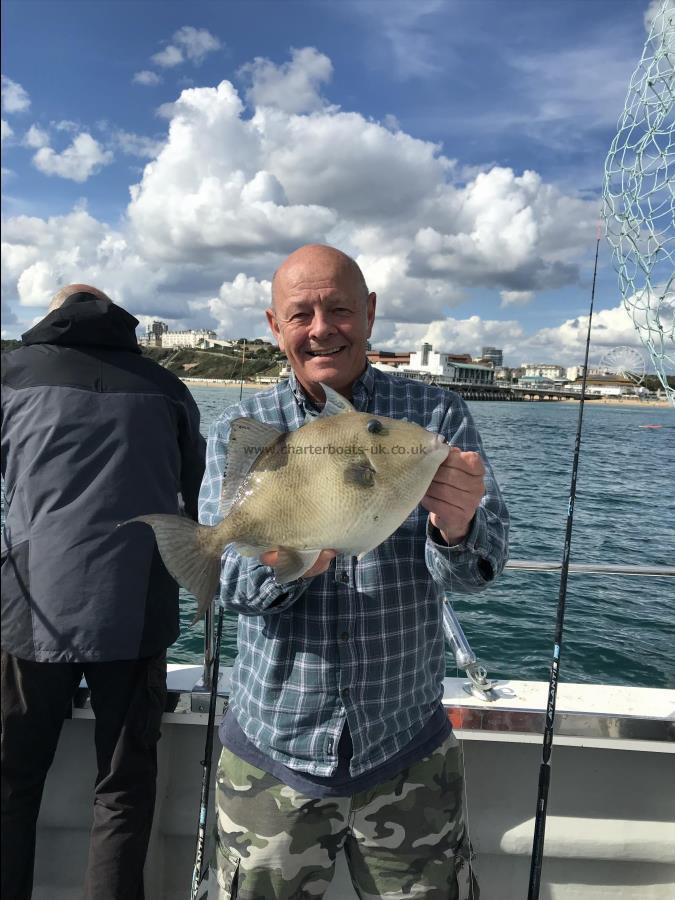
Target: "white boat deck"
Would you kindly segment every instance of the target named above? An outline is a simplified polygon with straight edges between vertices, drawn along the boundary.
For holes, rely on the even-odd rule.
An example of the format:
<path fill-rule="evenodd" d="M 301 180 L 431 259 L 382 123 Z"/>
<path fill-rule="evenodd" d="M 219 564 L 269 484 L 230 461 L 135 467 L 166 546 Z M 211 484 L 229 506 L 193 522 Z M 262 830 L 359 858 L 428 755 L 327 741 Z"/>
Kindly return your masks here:
<path fill-rule="evenodd" d="M 541 900 L 624 898 L 632 900 L 674 900 L 675 886 L 675 690 L 559 684 L 541 895 Z M 478 855 L 476 866 L 484 900 L 519 900 L 526 897 L 547 684 L 513 681 L 497 684 L 497 698 L 489 704 L 464 692 L 462 679 L 446 679 L 444 700 L 464 748 L 470 836 Z M 166 713 L 159 750 L 158 802 L 146 871 L 146 900 L 187 900 L 192 873 L 208 698 L 191 692 L 201 673 L 201 666 L 170 666 L 169 683 L 175 711 Z M 34 900 L 70 900 L 80 897 L 90 821 L 95 767 L 92 714 L 83 695 L 65 726 L 56 759 L 49 776 L 39 822 Z M 354 900 L 344 860 L 339 858 L 335 879 L 326 900 Z M 219 694 L 228 694 L 230 671 L 222 672 Z M 215 738 L 214 769 L 219 749 Z"/>

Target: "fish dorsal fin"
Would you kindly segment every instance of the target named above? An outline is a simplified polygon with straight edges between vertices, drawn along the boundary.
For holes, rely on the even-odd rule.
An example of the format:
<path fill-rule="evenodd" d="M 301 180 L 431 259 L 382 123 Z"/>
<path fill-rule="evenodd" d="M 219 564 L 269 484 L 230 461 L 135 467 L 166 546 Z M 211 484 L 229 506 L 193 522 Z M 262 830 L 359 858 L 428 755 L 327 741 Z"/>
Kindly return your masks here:
<path fill-rule="evenodd" d="M 326 401 L 319 417 L 326 417 L 343 413 L 352 412 L 356 412 L 351 403 L 338 393 L 331 388 L 321 382 L 320 385 L 324 391 L 326 397 Z"/>
<path fill-rule="evenodd" d="M 230 433 L 227 454 L 227 463 L 222 486 L 219 512 L 224 516 L 228 514 L 243 480 L 249 472 L 261 452 L 279 438 L 282 433 L 276 428 L 253 419 L 241 417 L 233 420 L 230 424 Z"/>

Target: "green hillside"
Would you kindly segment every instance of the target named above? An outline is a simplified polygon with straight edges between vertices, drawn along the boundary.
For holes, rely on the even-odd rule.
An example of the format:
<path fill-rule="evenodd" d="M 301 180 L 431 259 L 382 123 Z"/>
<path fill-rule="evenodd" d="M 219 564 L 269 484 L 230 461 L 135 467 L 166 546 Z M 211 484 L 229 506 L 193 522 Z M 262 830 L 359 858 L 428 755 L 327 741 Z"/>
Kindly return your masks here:
<path fill-rule="evenodd" d="M 208 378 L 236 380 L 250 380 L 258 376 L 276 376 L 286 361 L 285 355 L 279 351 L 277 347 L 262 341 L 247 341 L 244 361 L 242 367 L 242 351 L 239 347 L 225 348 L 214 348 L 209 350 L 158 348 L 143 347 L 142 352 L 180 377 Z M 22 343 L 17 340 L 2 340 L 1 349 L 3 353 L 19 347 Z"/>
<path fill-rule="evenodd" d="M 266 343 L 247 343 L 244 362 L 242 366 L 242 352 L 237 348 L 214 348 L 209 350 L 158 348 L 143 347 L 143 353 L 147 355 L 176 374 L 183 377 L 208 378 L 237 380 L 241 379 L 250 380 L 257 376 L 276 376 L 286 361 L 285 356 L 275 347 Z"/>

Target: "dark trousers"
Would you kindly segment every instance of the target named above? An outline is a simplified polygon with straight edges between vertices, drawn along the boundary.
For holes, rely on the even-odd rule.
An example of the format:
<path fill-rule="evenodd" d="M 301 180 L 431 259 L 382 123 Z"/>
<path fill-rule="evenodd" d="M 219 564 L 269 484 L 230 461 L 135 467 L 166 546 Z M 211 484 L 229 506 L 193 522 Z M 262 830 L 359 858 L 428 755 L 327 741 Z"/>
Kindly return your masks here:
<path fill-rule="evenodd" d="M 86 900 L 143 900 L 143 873 L 155 803 L 157 763 L 156 749 L 166 697 L 166 653 L 140 660 L 93 663 L 39 663 L 18 659 L 2 650 L 1 663 L 2 735 L 1 739 L 2 837 L 1 900 L 31 900 L 37 820 L 45 781 L 55 753 L 64 718 L 68 716 L 74 692 L 84 674 L 91 693 L 91 703 L 95 716 L 95 743 L 98 769 L 94 795 L 94 811 L 84 892 Z"/>

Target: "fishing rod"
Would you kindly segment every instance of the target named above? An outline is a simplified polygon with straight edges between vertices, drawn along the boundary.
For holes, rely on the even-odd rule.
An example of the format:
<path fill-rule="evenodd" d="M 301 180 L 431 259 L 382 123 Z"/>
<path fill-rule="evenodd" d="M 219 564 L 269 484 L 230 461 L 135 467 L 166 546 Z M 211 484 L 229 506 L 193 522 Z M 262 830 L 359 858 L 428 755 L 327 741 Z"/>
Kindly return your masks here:
<path fill-rule="evenodd" d="M 244 374 L 244 370 L 246 347 L 246 341 L 244 338 L 242 353 L 241 367 L 240 388 L 240 394 L 239 399 L 241 402 L 243 393 Z"/>
<path fill-rule="evenodd" d="M 583 374 L 574 452 L 560 583 L 552 660 L 550 674 L 543 741 L 542 762 L 540 766 L 533 844 L 527 900 L 538 900 L 540 888 L 548 797 L 550 782 L 550 761 L 553 739 L 553 733 L 565 610 L 577 476 L 580 448 L 592 320 L 600 239 L 598 232 L 594 265 Z"/>
<path fill-rule="evenodd" d="M 195 860 L 191 885 L 190 900 L 196 900 L 202 880 L 209 794 L 213 746 L 213 738 L 217 697 L 220 652 L 224 606 L 220 604 L 217 624 L 216 639 L 211 677 L 211 685 L 204 756 L 202 761 L 203 771 Z"/>

